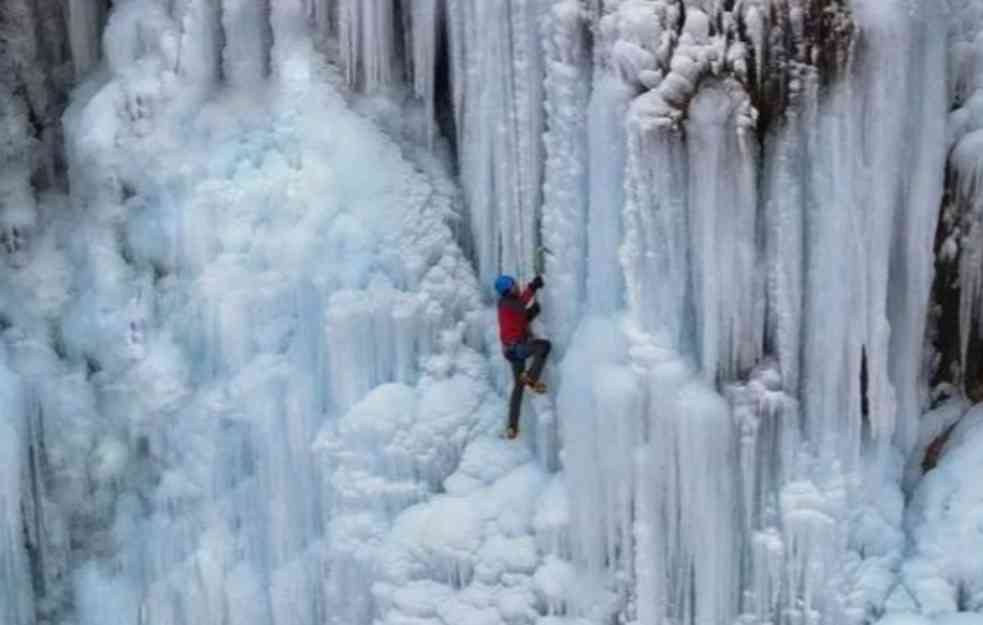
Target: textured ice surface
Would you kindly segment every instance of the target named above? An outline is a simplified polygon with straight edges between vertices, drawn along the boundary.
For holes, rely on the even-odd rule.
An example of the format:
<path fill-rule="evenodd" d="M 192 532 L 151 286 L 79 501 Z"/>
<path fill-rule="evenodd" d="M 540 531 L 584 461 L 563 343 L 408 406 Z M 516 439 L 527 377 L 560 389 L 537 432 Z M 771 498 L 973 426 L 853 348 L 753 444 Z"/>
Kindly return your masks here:
<path fill-rule="evenodd" d="M 918 426 L 926 390 L 920 374 L 935 225 L 942 194 L 947 128 L 947 15 L 942 7 L 901 2 L 854 2 L 843 11 L 791 2 L 786 14 L 760 2 L 744 2 L 723 13 L 716 4 L 627 1 L 553 4 L 542 12 L 545 119 L 542 240 L 548 247 L 547 323 L 564 359 L 556 373 L 556 407 L 574 567 L 617 595 L 613 609 L 626 619 L 647 622 L 860 622 L 875 617 L 896 587 L 904 548 L 900 483 L 907 455 L 923 446 L 928 428 Z M 488 165 L 489 155 L 521 150 L 511 165 L 539 149 L 514 142 L 528 132 L 529 94 L 511 91 L 522 66 L 526 2 L 480 7 L 469 1 L 445 4 L 452 55 L 452 89 L 466 193 L 480 276 L 527 271 L 537 243 L 512 208 L 529 172 Z M 607 604 L 580 592 L 565 612 L 596 617 Z M 491 149 L 469 120 L 476 110 L 501 133 Z M 508 23 L 513 26 L 513 40 L 485 36 Z M 862 33 L 863 53 L 851 57 L 853 27 Z M 412 75 L 429 76 L 415 55 Z M 827 29 L 821 38 L 810 29 L 819 18 Z M 429 12 L 412 26 L 429 29 Z M 481 88 L 486 81 L 507 86 L 499 91 Z"/>
<path fill-rule="evenodd" d="M 11 270 L 0 273 L 0 407 L 0 600 L 6 621 L 99 624 L 529 623 L 806 624 L 936 620 L 934 625 L 976 618 L 980 573 L 969 553 L 975 509 L 954 516 L 945 506 L 973 505 L 973 458 L 974 418 L 964 420 L 949 457 L 917 489 L 906 517 L 901 486 L 921 479 L 914 457 L 963 410 L 951 406 L 920 420 L 927 389 L 921 373 L 934 234 L 948 149 L 960 232 L 944 248 L 961 263 L 963 338 L 979 300 L 979 11 L 975 4 L 867 0 L 844 3 L 763 2 L 392 0 L 129 0 L 115 3 L 102 34 L 103 3 L 67 3 L 71 74 L 84 75 L 64 119 L 71 196 L 31 193 L 31 113 L 46 76 L 0 82 L 0 231 Z M 509 377 L 479 285 L 503 269 L 527 278 L 542 259 L 547 272 L 543 331 L 557 342 L 548 397 L 527 401 L 519 442 L 498 439 Z M 460 198 L 444 164 L 405 140 L 437 148 L 436 128 L 453 133 Z M 0 25 L 30 23 L 24 0 L 12 0 Z M 30 37 L 20 37 L 14 58 L 31 58 Z M 369 96 L 346 100 L 344 85 Z"/>
<path fill-rule="evenodd" d="M 23 431 L 26 406 L 21 379 L 8 368 L 5 350 L 0 349 L 0 404 L 4 415 L 0 422 L 0 497 L 0 568 L 3 572 L 3 589 L 0 593 L 2 601 L 0 612 L 4 622 L 13 625 L 25 625 L 33 622 L 33 597 L 30 566 L 21 542 L 23 523 L 20 512 L 23 502 L 29 497 L 29 493 L 22 493 L 22 483 L 20 477 L 25 470 L 26 459 L 21 442 L 26 435 Z"/>
<path fill-rule="evenodd" d="M 921 611 L 929 615 L 941 615 L 958 611 L 980 612 L 983 602 L 983 573 L 977 553 L 981 547 L 983 512 L 978 476 L 983 460 L 980 443 L 983 430 L 983 414 L 977 406 L 964 416 L 946 442 L 945 452 L 938 466 L 927 473 L 914 492 L 907 516 L 907 524 L 911 532 L 912 552 L 902 567 L 902 578 Z"/>
<path fill-rule="evenodd" d="M 173 13 L 160 3 L 136 1 L 114 10 L 105 35 L 109 74 L 95 77 L 78 91 L 65 119 L 72 170 L 72 210 L 46 205 L 44 237 L 35 242 L 24 271 L 5 275 L 2 310 L 15 376 L 3 365 L 3 501 L 4 623 L 33 623 L 32 586 L 47 597 L 40 614 L 60 615 L 70 604 L 79 623 L 318 622 L 358 602 L 343 583 L 342 558 L 354 537 L 343 530 L 356 513 L 349 499 L 370 496 L 386 520 L 427 493 L 456 468 L 461 449 L 489 414 L 486 363 L 465 343 L 472 336 L 467 315 L 479 302 L 473 277 L 450 233 L 456 192 L 436 165 L 424 172 L 403 157 L 399 146 L 349 109 L 334 85 L 339 83 L 305 36 L 301 4 L 278 3 L 270 16 L 247 3 L 226 3 L 224 54 L 213 29 L 202 22 L 208 3 L 187 3 Z M 389 460 L 365 433 L 355 408 L 369 390 L 384 382 L 402 383 L 414 399 L 391 418 L 409 418 L 416 430 L 395 434 Z M 365 445 L 360 465 L 339 453 L 326 460 L 314 445 L 323 426 L 345 443 L 348 455 Z M 231 88 L 212 92 L 220 63 Z M 279 37 L 272 49 L 256 38 L 268 28 Z M 29 527 L 28 549 L 39 571 L 29 571 L 22 536 Z M 54 328 L 57 344 L 38 343 L 47 324 Z M 58 588 L 76 598 L 58 606 Z"/>

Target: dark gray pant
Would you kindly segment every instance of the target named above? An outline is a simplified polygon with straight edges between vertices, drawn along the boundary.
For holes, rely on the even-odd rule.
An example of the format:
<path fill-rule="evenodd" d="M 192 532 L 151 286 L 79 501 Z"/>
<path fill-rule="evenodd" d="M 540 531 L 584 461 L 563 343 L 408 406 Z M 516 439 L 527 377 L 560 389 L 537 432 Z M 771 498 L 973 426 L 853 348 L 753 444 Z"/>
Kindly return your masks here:
<path fill-rule="evenodd" d="M 518 431 L 519 418 L 524 386 L 520 379 L 525 370 L 525 360 L 531 356 L 533 361 L 528 373 L 529 378 L 535 381 L 539 379 L 545 364 L 546 359 L 551 349 L 551 343 L 544 339 L 534 339 L 512 346 L 506 353 L 506 357 L 510 362 L 513 374 L 514 384 L 510 399 L 509 410 L 509 427 Z"/>

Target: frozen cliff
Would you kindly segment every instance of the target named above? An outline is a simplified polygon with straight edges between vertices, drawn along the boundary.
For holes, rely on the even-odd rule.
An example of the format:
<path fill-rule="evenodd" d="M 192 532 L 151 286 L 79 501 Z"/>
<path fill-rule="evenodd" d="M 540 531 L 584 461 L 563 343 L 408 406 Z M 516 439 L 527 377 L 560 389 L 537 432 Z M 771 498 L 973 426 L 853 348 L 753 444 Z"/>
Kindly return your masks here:
<path fill-rule="evenodd" d="M 739 625 L 983 623 L 983 574 L 979 483 L 983 346 L 983 4 L 973 0 L 78 0 L 5 0 L 0 12 L 0 625 L 350 625 L 564 624 Z M 526 401 L 519 442 L 499 439 L 510 378 L 497 344 L 489 283 L 502 270 L 526 278 L 545 268 L 543 332 L 558 346 L 547 370 L 550 395 Z"/>

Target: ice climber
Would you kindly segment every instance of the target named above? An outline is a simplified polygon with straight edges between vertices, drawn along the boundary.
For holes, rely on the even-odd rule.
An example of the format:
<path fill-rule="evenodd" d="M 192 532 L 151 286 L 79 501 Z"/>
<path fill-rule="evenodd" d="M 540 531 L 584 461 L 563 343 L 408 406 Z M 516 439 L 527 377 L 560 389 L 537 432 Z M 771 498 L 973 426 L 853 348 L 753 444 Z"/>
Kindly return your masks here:
<path fill-rule="evenodd" d="M 529 331 L 529 324 L 540 312 L 539 303 L 533 301 L 536 292 L 544 286 L 542 276 L 536 276 L 521 293 L 515 278 L 503 274 L 497 278 L 494 287 L 500 298 L 498 304 L 499 333 L 504 355 L 511 365 L 514 381 L 509 407 L 509 419 L 506 435 L 510 440 L 517 437 L 519 429 L 519 416 L 524 386 L 528 386 L 537 393 L 544 393 L 547 389 L 539 379 L 552 345 L 548 340 L 537 338 Z M 526 360 L 532 356 L 533 361 L 530 370 L 525 370 Z"/>

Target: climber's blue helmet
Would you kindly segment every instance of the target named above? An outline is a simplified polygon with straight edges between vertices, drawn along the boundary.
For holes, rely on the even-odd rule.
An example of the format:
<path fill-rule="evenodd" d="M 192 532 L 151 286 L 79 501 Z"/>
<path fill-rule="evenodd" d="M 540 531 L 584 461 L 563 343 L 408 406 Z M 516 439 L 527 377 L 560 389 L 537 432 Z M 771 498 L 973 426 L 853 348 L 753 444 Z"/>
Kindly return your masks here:
<path fill-rule="evenodd" d="M 499 296 L 504 296 L 511 292 L 515 284 L 515 280 L 513 277 L 506 275 L 501 275 L 495 280 L 494 287 Z"/>

